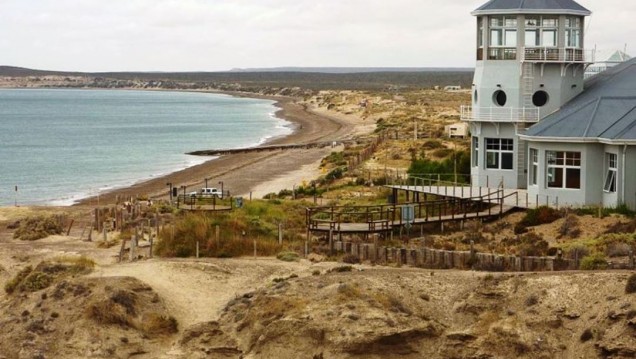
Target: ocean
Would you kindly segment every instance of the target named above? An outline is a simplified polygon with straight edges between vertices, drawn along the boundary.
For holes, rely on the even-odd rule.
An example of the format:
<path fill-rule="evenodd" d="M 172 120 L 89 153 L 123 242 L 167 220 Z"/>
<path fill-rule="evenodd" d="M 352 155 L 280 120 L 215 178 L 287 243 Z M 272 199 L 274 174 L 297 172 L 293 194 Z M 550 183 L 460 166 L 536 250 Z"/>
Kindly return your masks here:
<path fill-rule="evenodd" d="M 212 158 L 185 155 L 186 152 L 208 149 L 237 148 L 258 145 L 273 137 L 286 135 L 292 132 L 291 124 L 274 116 L 276 109 L 272 100 L 240 98 L 219 94 L 183 92 L 110 90 L 20 89 L 1 89 L 0 94 L 0 205 L 54 205 L 70 205 L 81 199 L 112 189 L 129 185 L 199 164 Z"/>

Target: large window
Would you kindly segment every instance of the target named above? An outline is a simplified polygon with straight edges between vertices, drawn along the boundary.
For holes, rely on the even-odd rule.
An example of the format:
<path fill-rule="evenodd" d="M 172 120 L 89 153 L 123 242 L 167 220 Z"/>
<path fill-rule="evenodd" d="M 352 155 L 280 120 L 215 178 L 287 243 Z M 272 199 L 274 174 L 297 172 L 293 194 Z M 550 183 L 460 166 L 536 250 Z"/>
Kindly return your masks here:
<path fill-rule="evenodd" d="M 492 17 L 490 20 L 490 47 L 517 47 L 517 19 L 513 17 Z"/>
<path fill-rule="evenodd" d="M 617 174 L 617 154 L 611 153 L 605 153 L 606 171 L 606 177 L 604 187 L 604 191 L 612 193 L 616 192 Z"/>
<path fill-rule="evenodd" d="M 486 146 L 486 169 L 496 169 L 513 170 L 513 157 L 514 145 L 513 139 L 509 139 L 485 138 Z"/>
<path fill-rule="evenodd" d="M 581 183 L 581 152 L 575 152 L 551 151 L 546 151 L 546 162 L 547 184 L 548 188 L 557 188 L 580 189 Z"/>
<path fill-rule="evenodd" d="M 530 165 L 529 184 L 532 185 L 537 185 L 538 183 L 538 165 L 539 167 L 538 161 L 538 150 L 536 149 L 530 149 Z"/>
<path fill-rule="evenodd" d="M 472 137 L 472 166 L 474 167 L 478 167 L 479 165 L 479 138 L 477 137 Z"/>
<path fill-rule="evenodd" d="M 525 21 L 525 47 L 554 47 L 558 46 L 557 36 L 558 32 L 558 18 L 546 16 L 542 17 L 534 16 L 526 16 Z"/>

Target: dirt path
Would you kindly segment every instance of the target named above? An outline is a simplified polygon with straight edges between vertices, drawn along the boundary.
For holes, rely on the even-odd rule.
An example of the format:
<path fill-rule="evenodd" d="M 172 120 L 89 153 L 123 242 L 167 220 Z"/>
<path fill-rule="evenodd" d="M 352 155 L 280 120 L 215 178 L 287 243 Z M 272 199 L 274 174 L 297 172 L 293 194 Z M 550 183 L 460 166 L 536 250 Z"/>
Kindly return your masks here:
<path fill-rule="evenodd" d="M 133 263 L 117 264 L 100 267 L 90 277 L 116 277 L 125 276 L 137 278 L 151 286 L 164 300 L 167 307 L 178 321 L 181 328 L 187 328 L 193 325 L 218 319 L 223 308 L 233 298 L 271 284 L 273 279 L 279 277 L 286 277 L 294 273 L 298 275 L 310 275 L 310 263 L 305 261 L 289 263 L 274 259 L 261 258 L 257 259 L 247 259 L 163 260 L 158 259 Z"/>

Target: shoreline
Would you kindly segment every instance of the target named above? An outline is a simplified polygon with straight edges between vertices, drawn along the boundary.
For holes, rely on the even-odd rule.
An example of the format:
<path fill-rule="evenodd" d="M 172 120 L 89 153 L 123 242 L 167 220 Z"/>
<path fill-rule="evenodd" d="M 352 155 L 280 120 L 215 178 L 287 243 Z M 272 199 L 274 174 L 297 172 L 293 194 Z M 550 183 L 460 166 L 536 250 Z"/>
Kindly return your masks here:
<path fill-rule="evenodd" d="M 256 153 L 232 154 L 210 159 L 202 163 L 150 179 L 145 179 L 132 185 L 112 189 L 98 195 L 84 198 L 79 200 L 71 206 L 111 204 L 116 202 L 117 198 L 123 199 L 131 197 L 144 196 L 154 199 L 164 199 L 168 197 L 168 182 L 177 187 L 186 186 L 186 191 L 190 191 L 203 186 L 207 177 L 209 187 L 220 187 L 222 181 L 225 190 L 229 190 L 232 196 L 240 195 L 248 196 L 251 191 L 256 191 L 259 197 L 270 192 L 278 192 L 282 183 L 300 182 L 314 179 L 319 175 L 318 171 L 302 171 L 309 166 L 316 164 L 329 153 L 331 149 L 307 149 Z M 272 137 L 258 146 L 314 142 L 320 140 L 324 141 L 339 140 L 355 135 L 358 119 L 345 119 L 340 116 L 329 116 L 323 113 L 316 113 L 298 103 L 296 98 L 277 96 L 271 96 L 241 92 L 176 90 L 184 92 L 201 92 L 219 94 L 243 98 L 251 98 L 275 101 L 273 106 L 277 108 L 273 115 L 291 124 L 292 134 Z M 279 180 L 289 174 L 292 178 L 283 181 Z"/>

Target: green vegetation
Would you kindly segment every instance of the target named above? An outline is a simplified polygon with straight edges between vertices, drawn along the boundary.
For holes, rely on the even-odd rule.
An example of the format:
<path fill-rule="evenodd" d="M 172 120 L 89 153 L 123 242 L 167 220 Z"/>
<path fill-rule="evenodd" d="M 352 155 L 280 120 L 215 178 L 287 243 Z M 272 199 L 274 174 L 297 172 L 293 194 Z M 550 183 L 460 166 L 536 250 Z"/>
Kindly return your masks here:
<path fill-rule="evenodd" d="M 408 170 L 408 173 L 415 176 L 420 175 L 437 174 L 441 174 L 440 179 L 444 181 L 454 181 L 454 173 L 461 174 L 470 173 L 470 152 L 463 150 L 455 152 L 455 155 L 440 161 L 435 161 L 427 159 L 418 159 L 412 162 Z M 458 180 L 461 180 L 463 176 L 459 176 Z"/>
<path fill-rule="evenodd" d="M 535 209 L 528 209 L 523 219 L 515 226 L 514 230 L 515 234 L 519 234 L 527 232 L 527 227 L 537 226 L 539 225 L 551 223 L 557 220 L 562 217 L 562 214 L 557 210 L 553 208 L 545 206 L 542 206 Z"/>
<path fill-rule="evenodd" d="M 277 255 L 277 259 L 281 260 L 282 261 L 291 262 L 298 261 L 299 259 L 299 255 L 295 252 L 285 251 L 283 252 L 282 252 Z"/>
<path fill-rule="evenodd" d="M 14 233 L 14 238 L 19 240 L 32 241 L 45 238 L 51 235 L 57 235 L 62 234 L 67 222 L 67 217 L 64 215 L 52 215 L 50 216 L 41 216 L 29 217 L 21 221 L 20 222 L 19 226 Z"/>
<path fill-rule="evenodd" d="M 6 293 L 11 294 L 16 291 L 23 292 L 35 292 L 47 288 L 55 282 L 67 276 L 72 275 L 87 274 L 92 270 L 95 264 L 92 260 L 85 257 L 60 257 L 52 261 L 43 261 L 34 268 L 30 265 L 19 272 L 10 280 L 6 283 L 4 288 Z"/>
<path fill-rule="evenodd" d="M 600 253 L 595 253 L 595 254 L 584 257 L 581 261 L 580 265 L 580 269 L 585 270 L 599 270 L 606 269 L 608 265 L 607 260 L 604 254 Z"/>

